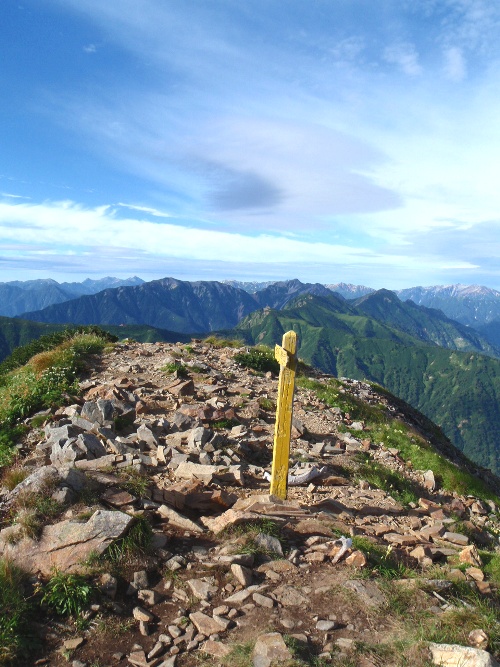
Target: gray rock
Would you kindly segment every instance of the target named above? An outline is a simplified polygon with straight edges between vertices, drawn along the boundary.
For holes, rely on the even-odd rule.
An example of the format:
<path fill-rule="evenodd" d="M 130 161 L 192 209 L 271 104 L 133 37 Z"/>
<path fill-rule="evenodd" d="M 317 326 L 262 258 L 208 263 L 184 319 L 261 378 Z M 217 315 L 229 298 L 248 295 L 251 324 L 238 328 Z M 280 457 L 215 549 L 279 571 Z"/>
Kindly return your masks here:
<path fill-rule="evenodd" d="M 112 421 L 118 411 L 115 408 L 113 401 L 105 399 L 97 399 L 97 405 L 102 416 L 103 422 L 107 422 Z"/>
<path fill-rule="evenodd" d="M 385 599 L 377 584 L 373 581 L 365 580 L 349 580 L 344 583 L 344 587 L 356 593 L 367 606 L 372 607 L 376 607 L 382 605 L 385 601 Z"/>
<path fill-rule="evenodd" d="M 259 606 L 269 608 L 273 608 L 274 604 L 274 601 L 270 597 L 262 595 L 263 594 L 258 593 L 254 593 L 252 597 L 253 601 Z"/>
<path fill-rule="evenodd" d="M 175 510 L 165 505 L 161 505 L 157 511 L 160 516 L 166 519 L 170 522 L 168 523 L 183 529 L 194 532 L 203 532 L 204 528 Z"/>
<path fill-rule="evenodd" d="M 151 621 L 154 619 L 154 615 L 150 612 L 139 606 L 138 606 L 133 609 L 133 616 L 136 620 L 146 622 L 146 623 Z"/>
<path fill-rule="evenodd" d="M 200 612 L 194 612 L 188 616 L 200 634 L 207 636 L 225 631 L 229 627 L 230 621 L 224 618 L 215 616 L 214 617 L 210 617 Z"/>
<path fill-rule="evenodd" d="M 84 403 L 81 412 L 81 417 L 87 420 L 92 423 L 102 424 L 103 420 L 103 416 L 101 411 L 98 406 L 97 402 L 93 401 L 88 401 Z"/>
<path fill-rule="evenodd" d="M 316 624 L 316 629 L 323 632 L 328 632 L 334 629 L 337 625 L 335 621 L 327 620 L 319 620 Z"/>
<path fill-rule="evenodd" d="M 172 431 L 185 431 L 192 428 L 196 426 L 197 420 L 187 415 L 180 411 L 176 411 L 172 417 L 171 428 Z"/>
<path fill-rule="evenodd" d="M 253 574 L 252 570 L 237 563 L 233 563 L 231 566 L 231 571 L 232 573 L 240 584 L 245 587 L 246 587 L 252 584 Z"/>
<path fill-rule="evenodd" d="M 65 424 L 61 426 L 55 426 L 52 424 L 47 424 L 44 430 L 47 442 L 55 442 L 61 440 L 65 441 L 71 438 L 77 437 L 82 431 L 82 429 L 72 424 Z"/>
<path fill-rule="evenodd" d="M 137 429 L 137 434 L 138 438 L 146 443 L 150 447 L 156 448 L 158 446 L 159 442 L 157 438 L 153 432 L 149 427 L 143 424 Z"/>
<path fill-rule="evenodd" d="M 259 547 L 267 552 L 275 553 L 283 556 L 282 546 L 277 538 L 264 533 L 260 533 L 255 537 L 255 542 Z"/>
<path fill-rule="evenodd" d="M 67 440 L 62 439 L 52 442 L 52 448 L 50 456 L 51 462 L 57 469 L 71 467 L 77 460 L 86 459 L 85 451 L 79 447 L 75 437 Z"/>
<path fill-rule="evenodd" d="M 191 579 L 187 581 L 187 583 L 191 590 L 194 596 L 199 599 L 209 601 L 211 597 L 217 593 L 218 588 L 211 583 L 202 579 Z"/>
<path fill-rule="evenodd" d="M 149 581 L 146 569 L 141 571 L 137 571 L 133 573 L 133 584 L 137 591 L 138 590 L 147 589 L 149 585 Z"/>
<path fill-rule="evenodd" d="M 107 452 L 104 446 L 96 436 L 90 433 L 82 433 L 77 437 L 76 444 L 84 453 L 87 459 L 91 460 L 105 456 Z"/>
<path fill-rule="evenodd" d="M 300 606 L 306 608 L 310 601 L 295 587 L 288 585 L 283 585 L 275 589 L 274 593 L 277 600 L 284 606 Z"/>
<path fill-rule="evenodd" d="M 469 542 L 469 538 L 462 534 L 450 532 L 444 532 L 443 539 L 452 543 L 462 546 L 466 546 Z"/>
<path fill-rule="evenodd" d="M 98 427 L 98 424 L 94 423 L 83 418 L 78 415 L 73 415 L 71 419 L 72 424 L 81 429 L 85 431 L 91 431 L 94 427 Z"/>
<path fill-rule="evenodd" d="M 212 434 L 211 430 L 203 427 L 198 427 L 192 429 L 189 435 L 188 440 L 188 447 L 192 449 L 201 449 L 209 440 Z"/>
<path fill-rule="evenodd" d="M 147 655 L 148 660 L 152 660 L 152 659 L 156 658 L 165 652 L 165 647 L 163 643 L 159 641 L 158 641 Z"/>
<path fill-rule="evenodd" d="M 53 487 L 59 483 L 61 478 L 58 470 L 53 466 L 44 466 L 39 468 L 21 482 L 8 494 L 7 501 L 9 503 L 16 498 L 18 494 L 22 492 L 37 493 L 43 492 L 45 489 Z"/>
<path fill-rule="evenodd" d="M 429 643 L 429 646 L 434 664 L 449 667 L 499 667 L 499 663 L 486 651 L 480 649 L 457 645 Z"/>
<path fill-rule="evenodd" d="M 9 559 L 26 571 L 34 573 L 40 572 L 46 576 L 50 575 L 52 569 L 56 569 L 65 572 L 85 572 L 84 561 L 93 553 L 101 554 L 110 544 L 125 533 L 134 520 L 129 515 L 116 511 L 97 510 L 86 523 L 71 520 L 67 520 L 45 527 L 38 542 L 27 537 L 16 544 L 8 544 L 2 538 L 3 530 L 0 534 L 0 556 Z"/>
<path fill-rule="evenodd" d="M 60 469 L 59 474 L 63 484 L 71 489 L 76 493 L 81 493 L 88 485 L 88 481 L 86 475 L 81 471 L 74 468 L 69 468 L 65 469 Z"/>
<path fill-rule="evenodd" d="M 271 667 L 272 664 L 279 664 L 291 660 L 292 656 L 283 639 L 280 633 L 275 632 L 260 635 L 256 642 L 252 656 L 253 663 L 253 667 Z"/>

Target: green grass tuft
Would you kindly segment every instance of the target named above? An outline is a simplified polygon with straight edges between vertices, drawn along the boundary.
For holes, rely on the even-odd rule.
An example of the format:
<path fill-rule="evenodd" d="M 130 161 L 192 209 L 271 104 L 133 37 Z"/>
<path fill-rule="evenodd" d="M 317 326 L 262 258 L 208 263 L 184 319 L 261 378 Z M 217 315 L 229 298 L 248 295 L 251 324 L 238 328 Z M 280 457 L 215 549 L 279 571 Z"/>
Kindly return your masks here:
<path fill-rule="evenodd" d="M 90 603 L 95 593 L 94 587 L 82 575 L 55 572 L 44 588 L 41 603 L 62 616 L 77 616 L 83 612 Z"/>
<path fill-rule="evenodd" d="M 42 349 L 22 365 L 28 355 L 38 348 L 35 343 L 40 344 L 40 340 L 34 341 L 24 348 L 19 348 L 6 360 L 0 366 L 0 466 L 8 464 L 13 459 L 13 447 L 26 429 L 20 422 L 35 411 L 60 406 L 78 392 L 77 377 L 85 369 L 85 360 L 88 355 L 102 351 L 110 342 L 111 337 L 98 329 L 90 327 L 90 331 L 80 329 L 78 333 L 72 335 L 68 332 L 61 332 L 48 337 L 41 345 Z"/>
<path fill-rule="evenodd" d="M 249 352 L 242 352 L 238 353 L 234 356 L 234 360 L 245 368 L 249 368 L 264 373 L 270 371 L 276 374 L 279 373 L 280 367 L 274 356 L 274 351 L 266 346 L 261 345 L 249 349 Z"/>
<path fill-rule="evenodd" d="M 421 495 L 417 486 L 403 475 L 380 463 L 373 461 L 359 465 L 356 475 L 357 479 L 361 479 L 366 480 L 369 484 L 385 491 L 393 497 L 397 501 L 407 506 L 411 503 L 416 503 Z"/>
<path fill-rule="evenodd" d="M 32 620 L 34 612 L 33 605 L 25 591 L 26 585 L 26 574 L 9 562 L 0 559 L 0 665 L 10 665 L 22 657 L 26 657 L 35 640 L 32 634 Z"/>

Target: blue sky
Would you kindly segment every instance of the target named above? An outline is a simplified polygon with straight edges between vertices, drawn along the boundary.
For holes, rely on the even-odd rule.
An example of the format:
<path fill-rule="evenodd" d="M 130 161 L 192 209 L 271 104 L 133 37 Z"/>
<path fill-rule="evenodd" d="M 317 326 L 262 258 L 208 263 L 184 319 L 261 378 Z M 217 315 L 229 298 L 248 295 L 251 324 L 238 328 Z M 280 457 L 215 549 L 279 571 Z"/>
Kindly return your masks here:
<path fill-rule="evenodd" d="M 500 39 L 500 4 L 495 0 L 112 0 L 2 0 L 0 54 L 0 281 L 50 277 L 60 280 L 137 275 L 147 280 L 170 275 L 183 279 L 299 279 L 326 283 L 345 282 L 391 288 L 461 282 L 500 288 Z"/>

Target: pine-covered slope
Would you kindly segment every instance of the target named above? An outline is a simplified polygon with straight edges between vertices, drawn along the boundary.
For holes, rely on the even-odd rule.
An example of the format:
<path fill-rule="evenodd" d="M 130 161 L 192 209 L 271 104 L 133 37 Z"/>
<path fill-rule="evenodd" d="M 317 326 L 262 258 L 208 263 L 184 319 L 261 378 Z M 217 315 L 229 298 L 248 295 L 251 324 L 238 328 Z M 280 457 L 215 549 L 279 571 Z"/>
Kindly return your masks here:
<path fill-rule="evenodd" d="M 83 296 L 60 305 L 55 305 L 41 311 L 26 313 L 24 317 L 38 321 L 49 322 L 84 324 L 146 324 L 154 327 L 178 331 L 183 333 L 196 332 L 204 332 L 234 326 L 242 317 L 256 309 L 256 301 L 246 292 L 218 282 L 201 281 L 197 282 L 182 281 L 171 278 L 166 278 L 135 286 L 131 286 L 105 290 L 95 295 Z"/>
<path fill-rule="evenodd" d="M 431 342 L 443 347 L 460 350 L 475 350 L 493 356 L 500 356 L 499 351 L 483 336 L 475 330 L 449 318 L 440 310 L 419 306 L 410 300 L 405 302 L 401 301 L 394 292 L 387 290 L 379 290 L 354 301 L 350 302 L 357 310 L 389 326 L 405 332 L 425 342 Z"/>
<path fill-rule="evenodd" d="M 296 331 L 300 340 L 300 356 L 307 362 L 337 376 L 371 380 L 378 383 L 421 411 L 440 426 L 455 445 L 472 459 L 498 473 L 500 468 L 500 360 L 472 352 L 463 352 L 441 348 L 418 339 L 358 313 L 353 307 L 350 312 L 342 311 L 340 301 L 332 302 L 328 299 L 309 295 L 300 298 L 292 306 L 281 311 L 267 310 L 252 314 L 239 324 L 235 331 L 249 342 L 271 344 L 286 331 L 292 329 Z"/>

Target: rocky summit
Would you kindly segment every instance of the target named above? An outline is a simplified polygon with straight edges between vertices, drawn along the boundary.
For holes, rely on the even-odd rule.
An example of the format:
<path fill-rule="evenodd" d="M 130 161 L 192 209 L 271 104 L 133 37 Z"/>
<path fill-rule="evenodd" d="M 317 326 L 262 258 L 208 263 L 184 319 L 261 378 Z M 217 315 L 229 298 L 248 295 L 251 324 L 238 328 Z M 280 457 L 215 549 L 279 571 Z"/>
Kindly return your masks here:
<path fill-rule="evenodd" d="M 358 380 L 338 379 L 304 366 L 295 393 L 288 496 L 285 501 L 269 494 L 277 382 L 276 372 L 252 368 L 252 351 L 211 339 L 184 344 L 120 342 L 97 357 L 65 406 L 27 417 L 28 431 L 19 442 L 16 464 L 4 470 L 0 504 L 0 562 L 24 571 L 26 600 L 43 597 L 29 628 L 33 634 L 31 651 L 14 664 L 86 667 L 126 666 L 155 667 L 310 665 L 376 666 L 387 665 L 497 665 L 500 654 L 500 547 L 499 480 L 461 455 L 432 423 L 381 388 Z M 58 584 L 67 587 L 57 599 Z"/>

